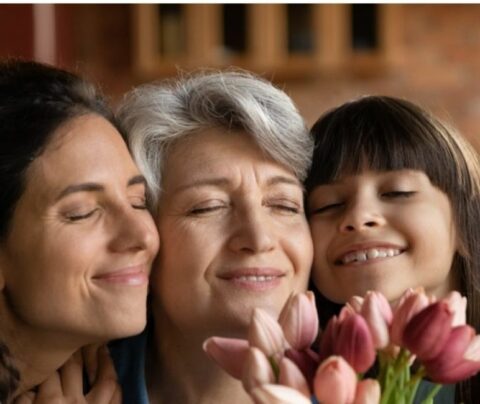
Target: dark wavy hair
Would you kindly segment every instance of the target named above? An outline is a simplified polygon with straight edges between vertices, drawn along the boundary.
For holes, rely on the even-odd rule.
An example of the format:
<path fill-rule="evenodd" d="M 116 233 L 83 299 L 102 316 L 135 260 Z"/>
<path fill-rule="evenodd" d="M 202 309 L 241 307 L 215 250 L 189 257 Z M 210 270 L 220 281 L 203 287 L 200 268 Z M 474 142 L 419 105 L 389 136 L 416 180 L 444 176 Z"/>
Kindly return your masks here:
<path fill-rule="evenodd" d="M 444 192 L 450 200 L 460 244 L 459 250 L 455 254 L 451 269 L 460 281 L 461 288 L 460 292 L 468 298 L 467 320 L 479 333 L 480 329 L 480 167 L 478 154 L 457 132 L 415 104 L 401 99 L 383 96 L 368 96 L 342 105 L 329 111 L 319 118 L 310 131 L 315 141 L 313 163 L 305 183 L 307 195 L 317 186 L 331 182 L 343 175 L 355 174 L 366 168 L 376 171 L 411 169 L 423 171 L 434 185 Z M 480 395 L 480 381 L 478 376 L 457 386 L 457 399 L 472 404 Z M 319 295 L 320 311 L 325 320 L 339 308 L 333 304 Z"/>
<path fill-rule="evenodd" d="M 76 75 L 54 67 L 29 61 L 7 60 L 0 63 L 0 243 L 4 242 L 8 236 L 15 207 L 24 190 L 25 184 L 25 174 L 29 166 L 44 150 L 56 129 L 70 119 L 85 114 L 92 113 L 102 116 L 116 126 L 113 115 L 102 95 L 98 93 L 93 85 Z M 0 402 L 5 403 L 18 386 L 20 376 L 14 365 L 14 360 L 4 344 L 0 343 Z"/>

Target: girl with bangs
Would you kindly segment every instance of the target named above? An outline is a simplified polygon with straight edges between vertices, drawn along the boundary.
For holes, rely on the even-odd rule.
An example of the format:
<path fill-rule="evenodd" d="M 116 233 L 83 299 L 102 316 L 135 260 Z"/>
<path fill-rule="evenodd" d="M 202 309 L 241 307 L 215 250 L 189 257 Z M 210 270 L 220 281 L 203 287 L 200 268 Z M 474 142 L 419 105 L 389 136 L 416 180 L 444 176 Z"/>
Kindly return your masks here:
<path fill-rule="evenodd" d="M 318 291 L 318 302 L 322 325 L 353 295 L 363 295 L 369 290 L 378 290 L 394 303 L 407 288 L 425 287 L 426 292 L 441 298 L 456 289 L 468 298 L 467 322 L 480 332 L 480 304 L 479 289 L 480 252 L 477 246 L 480 239 L 480 168 L 477 154 L 456 132 L 425 111 L 410 102 L 390 97 L 371 96 L 341 105 L 322 116 L 312 128 L 315 144 L 312 168 L 305 183 L 308 197 L 307 204 L 314 246 L 314 258 L 312 279 Z M 478 376 L 456 386 L 455 402 L 472 403 L 480 394 L 480 382 Z M 453 388 L 440 395 L 441 402 L 453 402 Z"/>

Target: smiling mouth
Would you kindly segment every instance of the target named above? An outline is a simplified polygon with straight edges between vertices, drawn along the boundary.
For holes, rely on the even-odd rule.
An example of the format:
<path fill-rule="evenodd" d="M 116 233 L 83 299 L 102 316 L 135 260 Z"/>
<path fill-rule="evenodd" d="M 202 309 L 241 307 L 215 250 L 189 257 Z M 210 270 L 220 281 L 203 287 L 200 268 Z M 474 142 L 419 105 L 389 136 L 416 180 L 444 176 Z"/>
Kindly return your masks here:
<path fill-rule="evenodd" d="M 222 274 L 219 278 L 237 287 L 254 291 L 261 291 L 274 288 L 279 284 L 285 275 L 283 272 L 276 269 L 241 269 L 239 270 L 235 270 L 225 274 Z"/>
<path fill-rule="evenodd" d="M 335 265 L 360 264 L 379 260 L 389 258 L 395 257 L 403 253 L 405 251 L 398 248 L 368 248 L 370 249 L 359 250 L 347 253 L 335 261 Z"/>

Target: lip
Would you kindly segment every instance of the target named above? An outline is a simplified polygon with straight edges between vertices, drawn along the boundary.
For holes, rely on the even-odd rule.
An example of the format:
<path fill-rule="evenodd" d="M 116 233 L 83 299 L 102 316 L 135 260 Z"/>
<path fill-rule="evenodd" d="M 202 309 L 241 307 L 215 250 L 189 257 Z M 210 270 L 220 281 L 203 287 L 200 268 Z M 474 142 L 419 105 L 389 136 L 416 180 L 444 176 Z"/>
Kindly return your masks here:
<path fill-rule="evenodd" d="M 342 249 L 335 257 L 333 261 L 335 265 L 347 266 L 350 265 L 356 265 L 371 264 L 373 261 L 366 261 L 362 263 L 357 262 L 350 264 L 345 264 L 341 263 L 341 259 L 346 255 L 359 251 L 371 249 L 389 249 L 400 250 L 400 256 L 407 248 L 398 244 L 385 242 L 386 241 L 371 241 L 369 242 L 365 242 L 353 244 L 348 245 L 348 247 Z M 374 262 L 382 261 L 393 257 L 386 257 L 384 258 L 377 258 Z"/>
<path fill-rule="evenodd" d="M 134 286 L 143 286 L 148 284 L 148 272 L 145 265 L 136 265 L 105 272 L 98 274 L 92 277 L 93 281 L 101 282 L 105 284 L 117 285 Z"/>
<path fill-rule="evenodd" d="M 276 268 L 268 267 L 244 267 L 242 268 L 236 268 L 227 270 L 216 276 L 218 278 L 237 288 L 241 288 L 250 291 L 266 291 L 274 288 L 278 286 L 286 275 L 285 271 Z"/>

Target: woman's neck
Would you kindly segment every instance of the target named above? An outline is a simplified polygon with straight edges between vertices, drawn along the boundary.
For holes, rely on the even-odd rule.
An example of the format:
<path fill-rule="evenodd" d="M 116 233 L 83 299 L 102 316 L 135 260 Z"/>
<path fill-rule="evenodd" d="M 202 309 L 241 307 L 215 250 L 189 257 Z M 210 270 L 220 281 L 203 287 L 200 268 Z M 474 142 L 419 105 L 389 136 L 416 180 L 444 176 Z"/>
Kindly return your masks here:
<path fill-rule="evenodd" d="M 17 319 L 7 310 L 0 309 L 0 340 L 8 349 L 12 366 L 20 373 L 20 379 L 17 387 L 14 393 L 13 397 L 21 394 L 31 389 L 41 383 L 60 367 L 73 353 L 76 349 L 71 346 L 62 345 L 58 343 L 59 339 L 54 337 L 49 333 L 36 332 L 28 326 Z"/>
<path fill-rule="evenodd" d="M 160 324 L 155 320 L 155 332 L 147 352 L 146 377 L 150 403 L 157 404 L 180 402 L 185 404 L 220 403 L 227 402 L 232 404 L 249 402 L 249 398 L 243 389 L 240 381 L 233 379 L 207 357 L 202 348 L 204 336 L 193 333 L 182 333 L 171 324 Z"/>

